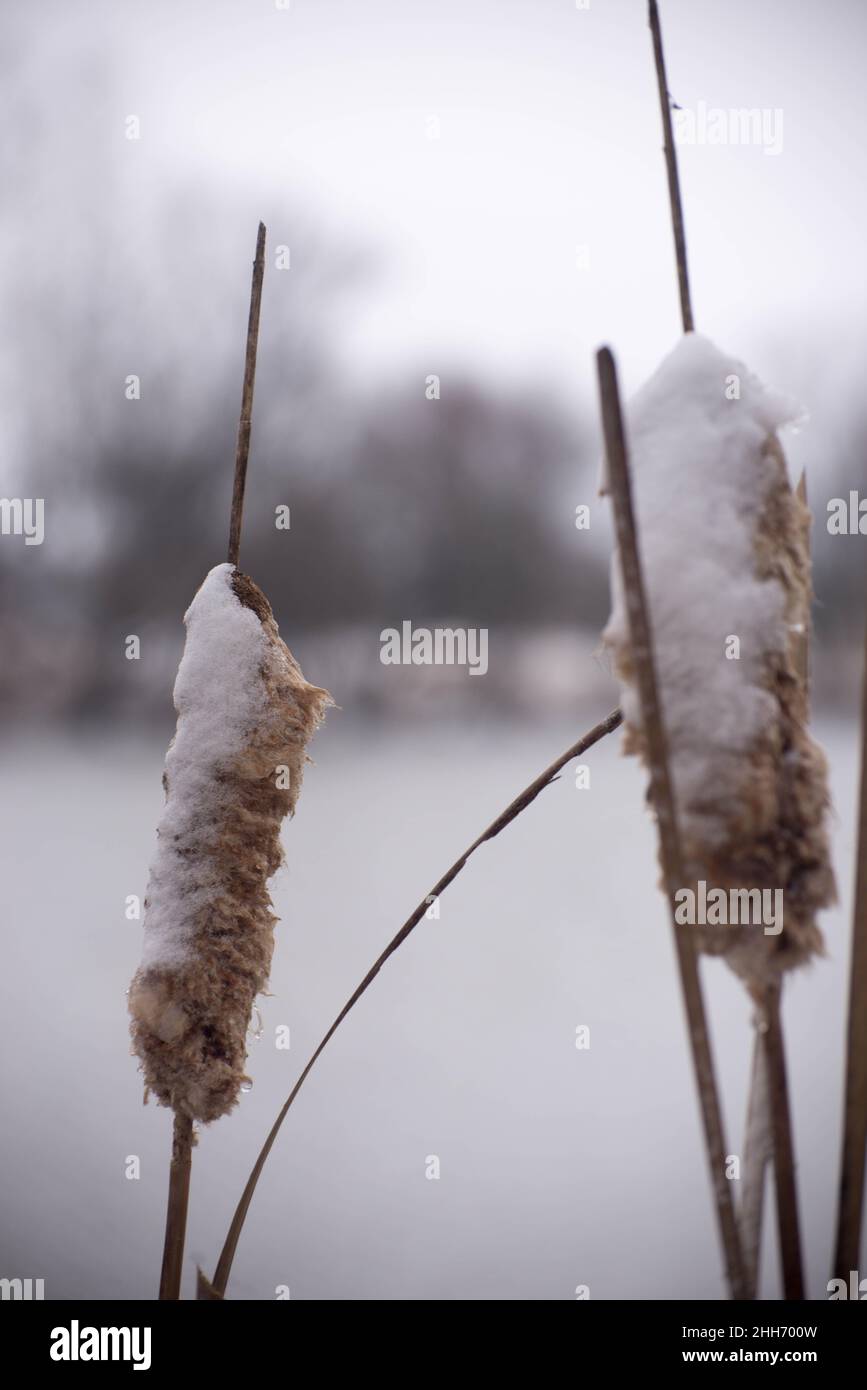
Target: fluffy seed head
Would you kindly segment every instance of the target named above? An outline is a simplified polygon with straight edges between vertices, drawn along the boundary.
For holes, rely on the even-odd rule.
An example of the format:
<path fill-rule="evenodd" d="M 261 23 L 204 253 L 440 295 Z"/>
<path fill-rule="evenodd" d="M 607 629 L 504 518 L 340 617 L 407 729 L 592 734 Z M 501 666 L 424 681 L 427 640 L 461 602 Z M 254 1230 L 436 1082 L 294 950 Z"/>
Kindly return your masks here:
<path fill-rule="evenodd" d="M 281 864 L 280 827 L 285 816 L 294 812 L 307 759 L 307 745 L 331 700 L 326 691 L 308 684 L 280 636 L 268 601 L 252 580 L 227 564 L 211 570 L 185 616 L 187 638 L 174 692 L 178 720 L 163 779 L 166 801 L 146 895 L 143 958 L 130 990 L 131 1032 L 148 1087 L 162 1104 L 207 1123 L 234 1107 L 245 1075 L 246 1039 L 255 997 L 266 986 L 272 957 L 274 916 L 266 882 Z"/>
<path fill-rule="evenodd" d="M 702 950 L 723 956 L 744 979 L 758 988 L 823 950 L 815 913 L 833 901 L 835 892 L 825 822 L 828 800 L 826 759 L 806 728 L 807 696 L 799 659 L 811 601 L 808 512 L 791 489 L 776 429 L 794 415 L 791 404 L 765 388 L 742 364 L 723 355 L 706 340 L 689 333 L 634 400 L 628 423 L 635 510 L 654 640 L 657 672 L 688 888 L 703 879 L 709 888 L 782 890 L 783 928 L 779 934 L 764 933 L 761 924 L 694 927 Z M 626 751 L 647 757 L 617 555 L 612 574 L 613 608 L 604 636 L 622 685 Z"/>

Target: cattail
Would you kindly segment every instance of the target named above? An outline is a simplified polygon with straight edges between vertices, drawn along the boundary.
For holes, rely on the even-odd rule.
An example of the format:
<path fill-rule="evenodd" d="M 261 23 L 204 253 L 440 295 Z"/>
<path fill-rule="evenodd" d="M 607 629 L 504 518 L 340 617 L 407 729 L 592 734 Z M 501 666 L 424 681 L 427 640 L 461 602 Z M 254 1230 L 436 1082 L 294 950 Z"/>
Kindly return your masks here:
<path fill-rule="evenodd" d="M 302 781 L 307 746 L 330 701 L 327 691 L 308 684 L 280 636 L 270 606 L 261 589 L 229 563 L 211 570 L 185 615 L 186 643 L 173 694 L 178 720 L 163 779 L 166 801 L 146 895 L 143 958 L 130 990 L 131 1032 L 148 1089 L 177 1115 L 208 1123 L 234 1108 L 245 1076 L 246 1039 L 255 997 L 266 986 L 272 957 L 274 916 L 266 882 L 281 864 L 280 827 L 285 816 L 294 812 Z"/>
<path fill-rule="evenodd" d="M 782 927 L 771 930 L 725 913 L 694 926 L 701 950 L 722 956 L 751 987 L 760 990 L 824 949 L 815 914 L 835 899 L 825 820 L 828 801 L 826 761 L 806 729 L 807 697 L 798 654 L 810 604 L 809 513 L 790 487 L 776 430 L 797 415 L 790 402 L 768 390 L 739 363 L 724 356 L 707 339 L 688 333 L 636 397 L 628 416 L 634 499 L 682 848 L 686 888 L 705 882 L 708 903 L 746 901 L 743 890 L 782 893 Z M 613 610 L 604 635 L 622 685 L 626 751 L 647 759 L 617 555 L 612 570 Z"/>

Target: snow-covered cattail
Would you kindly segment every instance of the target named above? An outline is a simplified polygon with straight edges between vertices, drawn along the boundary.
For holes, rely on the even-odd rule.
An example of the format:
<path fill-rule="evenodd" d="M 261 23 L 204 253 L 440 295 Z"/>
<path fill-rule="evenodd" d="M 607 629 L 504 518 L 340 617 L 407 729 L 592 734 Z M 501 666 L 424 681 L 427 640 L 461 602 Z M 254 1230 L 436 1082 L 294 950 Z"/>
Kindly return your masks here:
<path fill-rule="evenodd" d="M 209 573 L 184 617 L 188 635 L 173 694 L 178 720 L 163 779 L 166 801 L 145 901 L 143 958 L 130 990 L 131 1031 L 148 1089 L 178 1114 L 208 1123 L 235 1106 L 245 1074 L 246 1039 L 255 997 L 266 986 L 272 957 L 274 921 L 266 882 L 281 864 L 280 828 L 284 817 L 294 811 L 302 780 L 307 746 L 330 700 L 326 691 L 308 684 L 280 636 L 268 601 L 255 584 L 232 565 L 223 563 Z"/>
<path fill-rule="evenodd" d="M 694 926 L 701 949 L 722 956 L 753 987 L 762 988 L 823 949 L 815 914 L 835 899 L 825 821 L 828 802 L 826 760 L 806 729 L 807 700 L 798 651 L 810 605 L 809 514 L 790 486 L 777 430 L 798 415 L 791 402 L 765 388 L 742 364 L 725 356 L 704 338 L 688 332 L 637 395 L 627 413 L 633 495 L 687 887 L 704 882 L 709 903 L 715 889 L 746 904 L 745 892 L 781 893 L 782 922 L 772 930 L 719 913 Z M 646 756 L 619 562 L 615 555 L 612 570 L 613 610 L 604 635 L 622 685 L 626 751 Z"/>

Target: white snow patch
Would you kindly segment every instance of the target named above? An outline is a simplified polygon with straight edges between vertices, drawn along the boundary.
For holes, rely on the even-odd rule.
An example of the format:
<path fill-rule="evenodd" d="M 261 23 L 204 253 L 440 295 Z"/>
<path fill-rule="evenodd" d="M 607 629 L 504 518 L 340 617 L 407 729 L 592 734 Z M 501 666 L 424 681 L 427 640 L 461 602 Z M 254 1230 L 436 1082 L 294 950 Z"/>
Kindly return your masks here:
<path fill-rule="evenodd" d="M 186 956 L 191 919 L 222 890 L 208 850 L 213 843 L 216 815 L 227 794 L 216 775 L 241 751 L 264 709 L 265 691 L 260 672 L 267 651 L 267 639 L 257 615 L 240 602 L 229 583 L 235 567 L 225 562 L 210 571 L 185 614 L 186 641 L 174 688 L 174 701 L 178 716 L 177 729 L 165 759 L 169 793 L 158 831 L 158 848 L 149 872 L 142 966 L 179 964 Z"/>
<path fill-rule="evenodd" d="M 672 775 L 680 816 L 703 822 L 691 828 L 710 840 L 722 831 L 721 814 L 727 794 L 737 795 L 738 760 L 775 715 L 775 701 L 761 686 L 763 654 L 782 648 L 787 639 L 782 585 L 754 577 L 757 520 L 775 465 L 760 454 L 768 433 L 802 415 L 793 402 L 767 389 L 741 362 L 726 356 L 704 337 L 686 334 L 628 406 L 627 432 L 638 539 L 650 611 L 660 695 L 670 747 Z M 612 611 L 604 637 L 619 646 L 630 640 L 618 554 L 612 560 Z M 622 687 L 622 703 L 626 720 L 639 728 L 642 722 L 637 688 Z M 740 660 L 725 659 L 726 638 L 740 639 Z M 734 377 L 739 381 L 740 399 L 728 399 L 725 389 Z"/>

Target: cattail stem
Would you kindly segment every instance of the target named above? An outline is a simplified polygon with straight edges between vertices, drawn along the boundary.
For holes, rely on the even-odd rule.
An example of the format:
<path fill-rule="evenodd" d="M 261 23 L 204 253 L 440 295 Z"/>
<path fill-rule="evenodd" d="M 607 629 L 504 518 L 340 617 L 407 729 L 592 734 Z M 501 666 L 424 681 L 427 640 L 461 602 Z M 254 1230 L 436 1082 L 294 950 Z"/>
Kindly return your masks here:
<path fill-rule="evenodd" d="M 188 1208 L 193 1144 L 193 1121 L 188 1115 L 175 1110 L 163 1257 L 159 1296 L 160 1301 L 179 1300 Z M 264 270 L 265 226 L 260 221 L 253 270 L 240 421 L 237 441 L 228 556 L 229 563 L 237 565 L 250 437 L 260 310 Z"/>
<path fill-rule="evenodd" d="M 789 1301 L 803 1300 L 805 1296 L 795 1174 L 795 1159 L 781 1014 L 781 986 L 776 984 L 766 988 L 763 1002 L 766 1028 L 762 1032 L 768 1075 L 774 1155 L 774 1180 L 778 1233 L 783 1275 L 784 1298 Z"/>
<path fill-rule="evenodd" d="M 241 408 L 237 440 L 228 550 L 228 563 L 238 566 L 240 540 L 250 438 L 263 278 L 266 229 L 261 221 L 258 228 L 256 251 L 253 267 Z"/>
<path fill-rule="evenodd" d="M 862 735 L 857 861 L 850 981 L 843 1134 L 834 1275 L 848 1282 L 851 1270 L 858 1270 L 864 1200 L 865 1160 L 867 1153 L 867 638 L 865 634 L 865 662 L 862 704 Z"/>
<path fill-rule="evenodd" d="M 174 1116 L 172 1151 L 162 1267 L 159 1296 L 160 1301 L 176 1300 L 180 1299 L 180 1291 L 189 1195 L 193 1138 L 192 1120 L 188 1116 L 176 1112 Z"/>
<path fill-rule="evenodd" d="M 341 1010 L 309 1059 L 277 1117 L 258 1156 L 233 1217 L 219 1260 L 212 1284 L 203 1284 L 211 1292 L 203 1292 L 200 1297 L 222 1297 L 225 1293 L 240 1235 L 259 1177 L 284 1120 L 311 1070 L 340 1025 L 371 984 L 387 960 L 407 938 L 428 911 L 432 900 L 438 898 L 458 875 L 474 852 L 483 844 L 496 836 L 536 799 L 541 792 L 555 781 L 566 764 L 582 754 L 622 724 L 622 712 L 615 709 L 530 783 L 471 845 L 439 880 L 430 893 L 425 896 L 384 950 Z"/>
<path fill-rule="evenodd" d="M 649 0 L 649 23 L 652 35 L 656 71 L 664 136 L 664 145 L 673 233 L 674 237 L 683 330 L 688 333 L 694 330 L 694 324 L 688 270 L 685 231 L 677 159 L 673 136 L 671 112 L 671 101 L 668 89 L 660 21 L 656 0 Z"/>
<path fill-rule="evenodd" d="M 745 1300 L 749 1293 L 731 1189 L 725 1170 L 726 1156 L 721 1111 L 694 941 L 687 927 L 679 927 L 675 919 L 676 892 L 686 886 L 668 756 L 668 747 L 657 684 L 650 618 L 645 593 L 633 510 L 626 443 L 614 358 L 605 347 L 597 355 L 598 370 L 609 484 L 614 504 L 616 534 L 621 564 L 633 660 L 641 703 L 643 727 L 648 750 L 651 795 L 657 818 L 664 878 L 670 903 L 675 947 L 688 1026 L 688 1033 L 703 1122 L 712 1189 L 732 1297 Z"/>
<path fill-rule="evenodd" d="M 739 1212 L 739 1227 L 750 1296 L 755 1298 L 759 1279 L 766 1171 L 773 1157 L 773 1140 L 770 1118 L 770 1101 L 766 1052 L 762 1033 L 763 1017 L 757 1016 L 743 1152 L 742 1195 Z"/>

